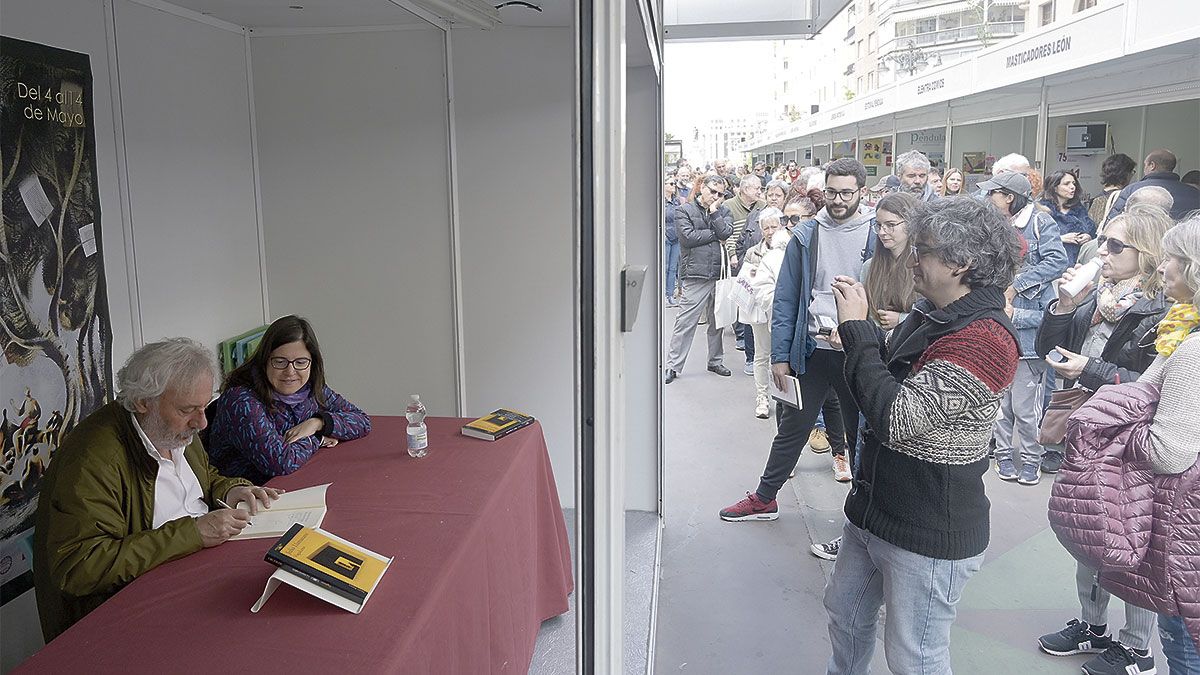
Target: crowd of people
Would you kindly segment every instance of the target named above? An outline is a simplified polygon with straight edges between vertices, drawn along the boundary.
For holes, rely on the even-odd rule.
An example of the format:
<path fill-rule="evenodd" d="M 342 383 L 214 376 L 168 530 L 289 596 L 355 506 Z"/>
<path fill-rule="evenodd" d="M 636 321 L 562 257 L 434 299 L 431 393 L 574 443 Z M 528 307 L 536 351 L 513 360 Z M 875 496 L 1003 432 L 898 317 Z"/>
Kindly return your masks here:
<path fill-rule="evenodd" d="M 1003 481 L 1036 486 L 1045 474 L 1074 471 L 1089 449 L 1065 431 L 1071 413 L 1105 385 L 1152 381 L 1159 393 L 1156 414 L 1138 433 L 1150 446 L 1147 470 L 1161 476 L 1189 471 L 1200 453 L 1200 418 L 1188 414 L 1200 401 L 1200 185 L 1180 178 L 1172 152 L 1158 149 L 1145 156 L 1139 181 L 1134 160 L 1118 153 L 1103 161 L 1100 193 L 1087 196 L 1076 172 L 1057 171 L 1044 178 L 1021 154 L 996 160 L 991 175 L 971 186 L 959 169 L 941 171 L 917 150 L 896 157 L 894 174 L 869 187 L 863 163 L 846 157 L 815 167 L 734 166 L 722 160 L 701 171 L 682 161 L 666 174 L 666 304 L 677 309 L 663 378 L 668 385 L 680 379 L 697 325 L 706 324 L 709 372 L 725 377 L 723 331 L 731 328 L 753 384 L 753 416 L 777 423 L 757 487 L 718 514 L 729 523 L 778 519 L 777 493 L 793 473 L 802 449 L 831 453 L 833 479 L 849 483 L 842 537 L 812 545 L 813 555 L 836 562 L 825 595 L 832 646 L 829 674 L 868 672 L 880 608 L 886 606 L 885 653 L 892 673 L 949 673 L 949 634 L 963 586 L 980 567 L 990 536 L 990 513 L 982 476 L 993 468 Z M 1200 609 L 1180 599 L 1168 613 L 1127 603 L 1125 625 L 1114 638 L 1108 629 L 1105 576 L 1081 562 L 1076 576 L 1081 615 L 1035 641 L 1051 655 L 1096 654 L 1082 666 L 1087 675 L 1145 675 L 1156 672 L 1150 641 L 1157 622 L 1171 673 L 1200 673 Z M 1197 529 L 1156 511 L 1154 527 L 1187 543 L 1180 557 L 1200 549 Z M 790 387 L 799 389 L 800 408 L 783 402 Z"/>

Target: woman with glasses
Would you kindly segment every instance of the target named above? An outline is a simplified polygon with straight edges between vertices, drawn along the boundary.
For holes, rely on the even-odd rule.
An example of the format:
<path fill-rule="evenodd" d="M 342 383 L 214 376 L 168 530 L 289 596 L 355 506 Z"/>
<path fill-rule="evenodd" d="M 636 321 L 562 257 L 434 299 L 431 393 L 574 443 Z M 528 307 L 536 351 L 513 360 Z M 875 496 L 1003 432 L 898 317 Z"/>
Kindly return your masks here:
<path fill-rule="evenodd" d="M 1057 298 L 1047 309 L 1037 336 L 1036 350 L 1049 364 L 1066 385 L 1094 391 L 1104 385 L 1136 381 L 1158 355 L 1154 342 L 1156 327 L 1170 307 L 1159 268 L 1163 258 L 1161 241 L 1173 224 L 1166 212 L 1156 207 L 1134 206 L 1114 218 L 1099 239 L 1099 257 L 1103 262 L 1099 288 L 1090 282 L 1075 295 L 1064 288 L 1080 270 L 1078 265 L 1066 272 L 1057 285 Z M 1109 592 L 1092 588 L 1096 571 L 1078 563 L 1076 581 L 1082 617 L 1067 624 L 1065 629 L 1039 637 L 1039 647 L 1046 653 L 1059 656 L 1133 649 L 1144 663 L 1148 657 L 1155 621 L 1154 612 L 1126 605 L 1124 626 L 1115 641 L 1106 633 Z M 1042 461 L 1043 471 L 1054 473 L 1063 465 L 1063 444 L 1049 445 Z M 1103 655 L 1095 659 L 1091 672 L 1103 665 Z M 1125 659 L 1123 652 L 1111 655 Z"/>
<path fill-rule="evenodd" d="M 948 168 L 942 180 L 942 186 L 938 193 L 940 197 L 955 196 L 961 196 L 965 194 L 965 183 L 962 171 L 957 168 Z"/>
<path fill-rule="evenodd" d="M 1096 234 L 1097 229 L 1081 199 L 1081 189 L 1076 175 L 1068 171 L 1057 171 L 1046 181 L 1040 204 L 1046 207 L 1058 225 L 1061 240 L 1067 253 L 1069 265 L 1074 265 L 1078 258 L 1080 247 L 1090 241 Z"/>
<path fill-rule="evenodd" d="M 909 193 L 894 193 L 883 197 L 876 206 L 876 244 L 874 256 L 864 263 L 863 277 L 870 308 L 870 318 L 875 321 L 886 331 L 892 331 L 905 319 L 916 299 L 913 278 L 908 266 L 911 257 L 907 223 L 919 202 Z"/>
<path fill-rule="evenodd" d="M 252 357 L 225 377 L 221 395 L 210 407 L 211 428 L 205 444 L 213 463 L 223 475 L 243 477 L 259 484 L 277 475 L 290 474 L 302 466 L 319 448 L 335 446 L 339 440 L 356 440 L 370 432 L 372 423 L 366 414 L 326 385 L 323 361 L 314 331 L 306 319 L 289 314 L 269 325 Z"/>

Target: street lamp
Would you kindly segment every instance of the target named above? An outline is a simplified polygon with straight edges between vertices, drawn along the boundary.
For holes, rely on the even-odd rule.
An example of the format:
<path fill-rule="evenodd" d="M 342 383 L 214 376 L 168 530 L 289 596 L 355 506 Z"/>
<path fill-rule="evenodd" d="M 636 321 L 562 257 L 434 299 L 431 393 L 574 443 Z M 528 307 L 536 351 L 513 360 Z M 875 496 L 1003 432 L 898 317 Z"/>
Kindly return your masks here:
<path fill-rule="evenodd" d="M 908 40 L 905 49 L 897 50 L 883 56 L 880 61 L 879 72 L 888 72 L 887 61 L 894 62 L 898 74 L 905 71 L 910 77 L 930 65 L 930 59 L 928 54 L 911 40 Z M 940 55 L 934 54 L 933 58 L 935 66 L 941 64 Z"/>

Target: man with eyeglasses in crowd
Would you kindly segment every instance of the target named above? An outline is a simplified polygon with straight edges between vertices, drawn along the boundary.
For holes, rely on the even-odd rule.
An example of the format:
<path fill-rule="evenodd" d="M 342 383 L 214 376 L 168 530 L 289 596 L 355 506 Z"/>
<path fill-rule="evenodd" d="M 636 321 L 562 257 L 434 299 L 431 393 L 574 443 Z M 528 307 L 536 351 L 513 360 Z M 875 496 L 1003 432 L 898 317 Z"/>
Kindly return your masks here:
<path fill-rule="evenodd" d="M 760 181 L 762 190 L 765 190 L 770 180 L 767 170 L 767 165 L 763 162 L 757 162 L 754 166 L 753 171 L 754 175 L 758 177 Z"/>
<path fill-rule="evenodd" d="M 772 377 L 780 388 L 786 387 L 788 375 L 798 377 L 802 408 L 781 405 L 777 430 L 759 486 L 744 499 L 720 511 L 720 516 L 725 521 L 775 520 L 779 517 L 776 495 L 793 470 L 814 425 L 822 404 L 831 390 L 837 393 L 846 430 L 848 452 L 834 458 L 834 470 L 839 480 L 850 480 L 860 414 L 844 377 L 844 356 L 835 330 L 837 311 L 832 285 L 837 276 L 861 281 L 862 262 L 871 255 L 875 238 L 873 211 L 861 204 L 866 184 L 866 169 L 857 159 L 843 158 L 831 162 L 826 170 L 825 206 L 813 219 L 795 226 L 779 274 L 772 314 Z"/>
<path fill-rule="evenodd" d="M 677 377 L 689 353 L 696 328 L 702 316 L 707 320 L 708 370 L 720 376 L 730 376 L 731 372 L 723 364 L 722 328 L 717 327 L 713 314 L 715 285 L 721 274 L 724 255 L 724 243 L 733 233 L 732 216 L 724 205 L 726 184 L 723 178 L 713 175 L 705 178 L 697 198 L 683 204 L 676 212 L 675 224 L 678 240 L 681 247 L 678 274 L 680 285 L 680 306 L 669 343 L 667 367 L 664 376 L 664 384 L 671 384 Z"/>
<path fill-rule="evenodd" d="M 1015 171 L 1005 171 L 978 185 L 997 209 L 1006 216 L 1022 238 L 1027 248 L 1024 262 L 1006 295 L 1008 302 L 1006 310 L 1017 332 L 1020 361 L 1013 384 L 1001 397 L 1001 411 L 994 434 L 997 473 L 1002 480 L 1019 482 L 1024 485 L 1036 485 L 1040 480 L 1041 462 L 1045 449 L 1037 440 L 1043 406 L 1047 367 L 1035 349 L 1036 335 L 1047 307 L 1057 296 L 1052 284 L 1066 270 L 1068 260 L 1057 225 L 1050 214 L 1038 208 L 1032 199 L 1032 187 L 1026 175 Z M 1017 469 L 1013 457 L 1015 448 L 1022 465 Z"/>
<path fill-rule="evenodd" d="M 740 272 L 741 261 L 737 254 L 737 245 L 751 217 L 767 205 L 761 198 L 762 190 L 761 182 L 757 176 L 747 175 L 740 180 L 735 198 L 726 201 L 724 205 L 729 211 L 732 218 L 733 233 L 724 243 L 730 264 L 731 274 L 735 276 Z M 733 325 L 737 348 L 745 352 L 746 357 L 745 374 L 753 375 L 754 344 L 751 326 L 736 321 Z"/>

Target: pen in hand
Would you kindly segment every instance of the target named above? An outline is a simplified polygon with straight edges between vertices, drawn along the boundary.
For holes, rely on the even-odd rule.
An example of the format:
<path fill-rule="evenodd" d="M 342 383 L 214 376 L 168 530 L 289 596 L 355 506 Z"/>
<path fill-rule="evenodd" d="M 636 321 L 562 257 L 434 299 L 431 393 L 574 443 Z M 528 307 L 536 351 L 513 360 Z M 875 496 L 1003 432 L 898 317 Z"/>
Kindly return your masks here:
<path fill-rule="evenodd" d="M 221 499 L 217 498 L 215 500 L 218 505 L 223 508 L 233 510 L 233 508 Z M 248 520 L 247 523 L 249 525 L 253 525 L 253 522 Z"/>

